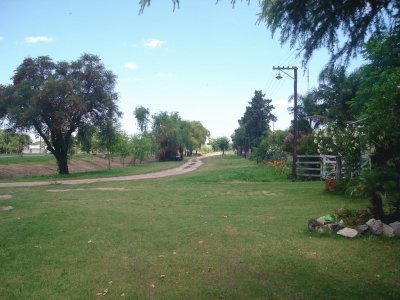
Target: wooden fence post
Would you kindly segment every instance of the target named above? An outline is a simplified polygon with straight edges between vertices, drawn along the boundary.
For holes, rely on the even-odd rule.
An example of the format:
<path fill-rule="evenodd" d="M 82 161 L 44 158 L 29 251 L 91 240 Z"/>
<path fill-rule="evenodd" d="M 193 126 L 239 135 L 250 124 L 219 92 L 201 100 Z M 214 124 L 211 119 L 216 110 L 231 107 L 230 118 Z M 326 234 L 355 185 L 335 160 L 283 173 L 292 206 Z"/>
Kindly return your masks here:
<path fill-rule="evenodd" d="M 336 176 L 336 180 L 338 180 L 342 179 L 342 158 L 341 156 L 337 156 L 336 159 L 336 164 L 335 169 L 336 167 L 336 173 L 335 178 Z"/>

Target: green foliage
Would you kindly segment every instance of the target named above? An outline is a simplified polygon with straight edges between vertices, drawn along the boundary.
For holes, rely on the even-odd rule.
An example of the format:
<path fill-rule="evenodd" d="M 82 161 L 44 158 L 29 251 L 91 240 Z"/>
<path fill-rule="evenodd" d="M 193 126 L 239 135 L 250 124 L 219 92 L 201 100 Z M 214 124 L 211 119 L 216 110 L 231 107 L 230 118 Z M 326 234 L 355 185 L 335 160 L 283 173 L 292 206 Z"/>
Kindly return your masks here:
<path fill-rule="evenodd" d="M 238 122 L 239 124 L 239 128 L 235 130 L 235 134 L 231 137 L 235 146 L 239 151 L 243 150 L 247 151 L 249 149 L 255 148 L 259 146 L 263 138 L 267 135 L 270 130 L 269 121 L 276 121 L 276 117 L 272 113 L 274 107 L 271 103 L 272 99 L 266 99 L 262 91 L 255 91 L 254 96 L 247 107 L 243 116 Z"/>
<path fill-rule="evenodd" d="M 271 134 L 264 138 L 260 144 L 259 147 L 255 148 L 250 157 L 250 159 L 254 160 L 258 163 L 264 163 L 268 161 L 274 160 L 285 161 L 287 160 L 287 153 L 283 149 L 283 141 L 282 139 L 283 135 L 279 136 L 279 131 L 277 135 Z"/>
<path fill-rule="evenodd" d="M 56 63 L 46 56 L 41 56 L 37 58 L 26 58 L 15 71 L 12 84 L 2 88 L 0 99 L 1 107 L 5 107 L 7 121 L 15 128 L 28 130 L 34 128 L 46 143 L 47 149 L 56 157 L 60 174 L 69 174 L 67 158 L 73 132 L 85 124 L 89 124 L 97 126 L 108 116 L 114 116 L 119 114 L 116 103 L 118 96 L 114 91 L 116 79 L 114 74 L 106 69 L 97 56 L 88 54 L 84 54 L 77 60 L 70 63 L 64 61 Z"/>
<path fill-rule="evenodd" d="M 397 221 L 400 217 L 400 176 L 399 172 L 396 168 L 390 167 L 392 168 L 376 169 L 370 171 L 366 171 L 358 178 L 351 180 L 344 180 L 341 185 L 346 194 L 352 197 L 368 197 L 370 200 L 370 204 L 371 210 L 375 217 L 389 221 Z"/>
<path fill-rule="evenodd" d="M 296 48 L 303 54 L 303 65 L 305 66 L 315 51 L 322 47 L 327 48 L 331 55 L 331 64 L 341 58 L 346 62 L 360 51 L 366 40 L 373 36 L 378 36 L 388 30 L 395 30 L 399 20 L 399 2 L 394 0 L 376 1 L 312 1 L 280 0 L 276 1 L 270 0 L 264 0 L 260 2 L 261 9 L 260 22 L 265 22 L 272 34 L 279 33 L 281 43 L 289 43 L 291 47 Z"/>
<path fill-rule="evenodd" d="M 366 46 L 364 53 L 365 58 L 369 60 L 369 63 L 360 69 L 363 79 L 356 97 L 352 103 L 352 107 L 359 118 L 363 120 L 365 130 L 369 136 L 370 142 L 375 151 L 374 156 L 376 164 L 381 168 L 387 165 L 396 165 L 400 170 L 400 124 L 399 120 L 400 112 L 400 90 L 399 86 L 400 78 L 400 58 L 399 54 L 400 44 L 400 34 L 387 36 L 370 41 Z"/>
<path fill-rule="evenodd" d="M 18 133 L 11 130 L 4 130 L 0 129 L 0 154 L 10 154 L 14 153 L 22 155 L 23 149 L 29 145 L 31 141 L 31 139 L 29 135 L 22 133 Z"/>
<path fill-rule="evenodd" d="M 98 139 L 99 143 L 98 145 L 100 150 L 106 153 L 109 161 L 109 170 L 111 167 L 111 161 L 114 153 L 115 153 L 118 146 L 119 132 L 120 131 L 119 124 L 116 124 L 114 118 L 107 117 L 102 123 L 99 130 L 98 135 Z"/>
<path fill-rule="evenodd" d="M 189 155 L 192 155 L 193 150 L 198 150 L 205 143 L 207 138 L 209 135 L 209 131 L 198 121 L 183 121 L 177 112 L 160 112 L 160 113 L 153 115 L 152 131 L 157 147 L 156 155 L 158 159 L 162 161 L 174 159 L 178 153 L 182 155 L 185 148 Z"/>
<path fill-rule="evenodd" d="M 161 112 L 152 116 L 153 119 L 152 130 L 157 146 L 157 151 L 156 156 L 160 161 L 164 161 L 175 157 L 178 152 L 180 146 L 182 142 L 181 135 L 181 130 L 184 130 L 180 123 L 182 122 L 181 118 L 177 112 L 167 113 L 169 112 Z"/>
<path fill-rule="evenodd" d="M 218 147 L 218 149 L 222 151 L 224 156 L 226 150 L 227 151 L 229 149 L 230 145 L 230 141 L 228 137 L 222 136 L 224 137 L 217 137 L 216 139 L 216 143 Z"/>
<path fill-rule="evenodd" d="M 98 130 L 96 127 L 89 124 L 84 124 L 78 129 L 77 138 L 80 145 L 80 150 L 87 153 L 88 154 L 92 151 L 94 150 L 94 137 L 97 133 L 98 135 Z"/>
<path fill-rule="evenodd" d="M 362 154 L 366 151 L 368 140 L 363 128 L 355 125 L 348 125 L 344 128 L 334 124 L 329 124 L 327 127 L 316 132 L 314 141 L 318 148 L 317 153 L 327 155 L 338 155 L 342 157 L 344 165 L 345 175 L 348 178 L 352 178 L 360 173 L 361 169 L 361 160 Z"/>
<path fill-rule="evenodd" d="M 148 124 L 150 120 L 149 118 L 150 114 L 150 110 L 149 109 L 142 106 L 138 106 L 140 107 L 136 107 L 133 113 L 137 121 L 138 126 L 139 130 L 143 133 L 147 131 Z"/>
<path fill-rule="evenodd" d="M 366 222 L 374 216 L 371 213 L 368 209 L 354 210 L 349 209 L 345 207 L 344 207 L 337 209 L 333 214 L 337 222 L 338 221 L 343 220 L 344 224 L 349 227 L 354 227 L 358 225 L 362 225 L 366 223 Z"/>
<path fill-rule="evenodd" d="M 133 157 L 132 161 L 134 165 L 135 165 L 137 158 L 141 162 L 148 157 L 150 157 L 154 152 L 154 142 L 153 137 L 151 134 L 145 133 L 146 134 L 132 136 L 129 140 L 129 155 L 132 155 Z"/>

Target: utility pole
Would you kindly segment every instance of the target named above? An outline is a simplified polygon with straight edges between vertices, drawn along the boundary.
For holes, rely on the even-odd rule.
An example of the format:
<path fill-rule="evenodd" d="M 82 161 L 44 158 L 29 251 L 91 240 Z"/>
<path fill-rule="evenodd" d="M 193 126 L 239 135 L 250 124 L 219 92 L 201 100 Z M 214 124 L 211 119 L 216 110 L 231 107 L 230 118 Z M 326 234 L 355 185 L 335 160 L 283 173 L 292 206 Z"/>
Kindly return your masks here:
<path fill-rule="evenodd" d="M 293 147 L 293 151 L 292 176 L 292 180 L 295 181 L 297 180 L 297 150 L 298 128 L 298 108 L 297 101 L 298 103 L 297 86 L 297 72 L 298 68 L 294 66 L 290 67 L 281 67 L 277 66 L 279 67 L 273 67 L 273 70 L 279 70 L 279 74 L 275 77 L 279 80 L 283 78 L 280 74 L 280 72 L 282 72 L 294 80 L 294 118 L 293 122 L 294 130 Z M 285 70 L 293 70 L 294 77 L 285 72 Z"/>

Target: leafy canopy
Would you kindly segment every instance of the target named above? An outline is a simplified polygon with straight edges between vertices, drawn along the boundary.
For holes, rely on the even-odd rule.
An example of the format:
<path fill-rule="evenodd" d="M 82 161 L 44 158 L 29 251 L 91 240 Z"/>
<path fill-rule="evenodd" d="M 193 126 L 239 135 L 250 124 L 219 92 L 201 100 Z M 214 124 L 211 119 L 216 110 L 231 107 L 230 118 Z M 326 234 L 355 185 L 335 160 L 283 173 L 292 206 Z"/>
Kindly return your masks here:
<path fill-rule="evenodd" d="M 56 157 L 60 174 L 68 174 L 67 157 L 72 135 L 77 129 L 85 125 L 101 126 L 105 119 L 112 118 L 120 114 L 117 107 L 118 94 L 114 92 L 116 77 L 111 71 L 106 70 L 99 57 L 89 54 L 84 54 L 78 60 L 70 62 L 61 61 L 57 63 L 47 56 L 42 56 L 35 58 L 27 58 L 19 65 L 15 71 L 12 84 L 1 88 L 0 101 L 0 106 L 5 113 L 8 123 L 14 128 L 26 130 L 34 129 L 44 139 L 48 150 Z"/>

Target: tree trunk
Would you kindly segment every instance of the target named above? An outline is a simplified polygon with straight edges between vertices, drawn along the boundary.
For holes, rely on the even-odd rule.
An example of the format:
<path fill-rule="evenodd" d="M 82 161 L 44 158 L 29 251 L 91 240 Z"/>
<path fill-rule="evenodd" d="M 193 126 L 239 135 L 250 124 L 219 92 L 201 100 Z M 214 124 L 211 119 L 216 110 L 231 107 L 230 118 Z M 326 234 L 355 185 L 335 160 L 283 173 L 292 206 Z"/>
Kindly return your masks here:
<path fill-rule="evenodd" d="M 371 208 L 374 218 L 379 219 L 381 220 L 384 215 L 382 198 L 383 196 L 383 194 L 379 191 L 374 191 L 371 201 Z"/>
<path fill-rule="evenodd" d="M 58 171 L 60 175 L 67 175 L 69 174 L 68 161 L 68 157 L 66 152 L 65 154 L 61 154 L 56 156 L 57 163 L 58 167 Z"/>

